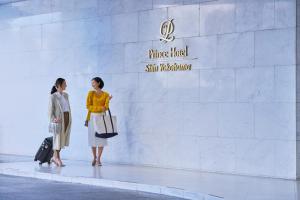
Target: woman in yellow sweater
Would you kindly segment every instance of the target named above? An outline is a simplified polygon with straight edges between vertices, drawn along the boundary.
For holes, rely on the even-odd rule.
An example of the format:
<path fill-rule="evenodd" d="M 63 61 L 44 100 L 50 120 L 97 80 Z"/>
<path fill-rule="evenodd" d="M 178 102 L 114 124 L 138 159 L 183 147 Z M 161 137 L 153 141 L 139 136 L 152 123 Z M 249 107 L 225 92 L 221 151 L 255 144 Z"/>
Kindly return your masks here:
<path fill-rule="evenodd" d="M 89 91 L 86 102 L 86 106 L 88 110 L 88 112 L 86 120 L 85 125 L 88 126 L 88 142 L 92 149 L 93 157 L 92 166 L 96 165 L 101 166 L 101 157 L 103 150 L 104 146 L 108 145 L 107 144 L 107 140 L 103 138 L 101 138 L 95 137 L 95 123 L 98 123 L 98 119 L 99 121 L 104 114 L 105 116 L 105 111 L 108 110 L 109 106 L 109 102 L 111 98 L 108 93 L 102 90 L 103 86 L 104 88 L 104 83 L 102 79 L 98 77 L 96 77 L 92 79 L 92 86 L 94 89 L 93 91 Z M 97 148 L 98 150 L 98 156 L 97 153 Z"/>

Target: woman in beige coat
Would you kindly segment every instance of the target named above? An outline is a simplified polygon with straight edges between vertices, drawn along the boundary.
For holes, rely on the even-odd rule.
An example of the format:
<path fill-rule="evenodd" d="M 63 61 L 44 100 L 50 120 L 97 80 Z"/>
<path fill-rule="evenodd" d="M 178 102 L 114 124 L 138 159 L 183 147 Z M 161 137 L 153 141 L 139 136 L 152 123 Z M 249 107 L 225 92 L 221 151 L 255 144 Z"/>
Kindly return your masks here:
<path fill-rule="evenodd" d="M 67 86 L 65 79 L 61 78 L 58 78 L 55 84 L 52 89 L 49 104 L 49 114 L 50 122 L 59 123 L 61 124 L 61 132 L 57 134 L 53 134 L 53 146 L 54 154 L 52 159 L 50 160 L 53 162 L 58 166 L 64 166 L 62 162 L 60 157 L 60 153 L 61 149 L 67 146 L 69 146 L 70 135 L 71 125 L 71 112 L 68 94 L 64 92 Z"/>

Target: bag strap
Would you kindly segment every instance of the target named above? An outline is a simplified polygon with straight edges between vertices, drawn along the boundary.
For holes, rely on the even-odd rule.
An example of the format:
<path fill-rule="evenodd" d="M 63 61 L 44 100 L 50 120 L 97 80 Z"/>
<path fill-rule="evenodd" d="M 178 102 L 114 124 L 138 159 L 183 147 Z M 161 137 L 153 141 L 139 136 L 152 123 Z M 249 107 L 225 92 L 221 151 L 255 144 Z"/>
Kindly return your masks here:
<path fill-rule="evenodd" d="M 112 130 L 114 134 L 114 127 L 113 123 L 110 109 L 108 108 L 109 115 L 110 117 L 110 121 L 112 126 Z"/>
<path fill-rule="evenodd" d="M 105 132 L 107 135 L 107 128 L 105 120 L 104 115 L 102 116 L 105 128 Z"/>

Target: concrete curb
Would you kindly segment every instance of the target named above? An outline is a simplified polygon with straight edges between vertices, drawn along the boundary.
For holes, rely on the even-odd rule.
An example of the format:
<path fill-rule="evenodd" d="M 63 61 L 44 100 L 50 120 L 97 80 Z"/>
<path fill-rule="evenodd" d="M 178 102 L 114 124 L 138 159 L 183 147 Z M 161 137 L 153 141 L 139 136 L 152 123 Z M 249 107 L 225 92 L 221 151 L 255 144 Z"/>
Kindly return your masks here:
<path fill-rule="evenodd" d="M 104 179 L 100 179 L 81 177 L 73 177 L 65 176 L 54 174 L 37 172 L 33 172 L 23 171 L 18 169 L 8 168 L 3 168 L 2 169 L 0 165 L 0 173 L 5 175 L 9 175 L 23 177 L 35 178 L 39 179 L 55 181 L 69 183 L 73 183 L 89 185 L 105 187 L 111 188 L 115 188 L 129 190 L 145 192 L 171 196 L 193 200 L 223 200 L 223 197 L 218 197 L 211 195 L 188 191 L 183 189 L 157 185 L 152 185 L 130 182 L 120 181 Z"/>

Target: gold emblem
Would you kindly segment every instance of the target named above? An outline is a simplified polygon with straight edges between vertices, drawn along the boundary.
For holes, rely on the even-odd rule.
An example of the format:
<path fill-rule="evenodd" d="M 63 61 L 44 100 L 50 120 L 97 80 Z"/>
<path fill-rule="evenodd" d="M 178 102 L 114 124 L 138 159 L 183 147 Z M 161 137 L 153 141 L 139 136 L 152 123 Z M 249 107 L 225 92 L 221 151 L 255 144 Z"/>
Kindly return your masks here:
<path fill-rule="evenodd" d="M 170 19 L 172 20 L 168 20 L 162 23 L 160 29 L 161 36 L 160 41 L 162 41 L 166 43 L 167 42 L 173 41 L 175 38 L 175 37 L 171 35 L 174 31 L 174 25 L 173 20 L 175 19 Z"/>

